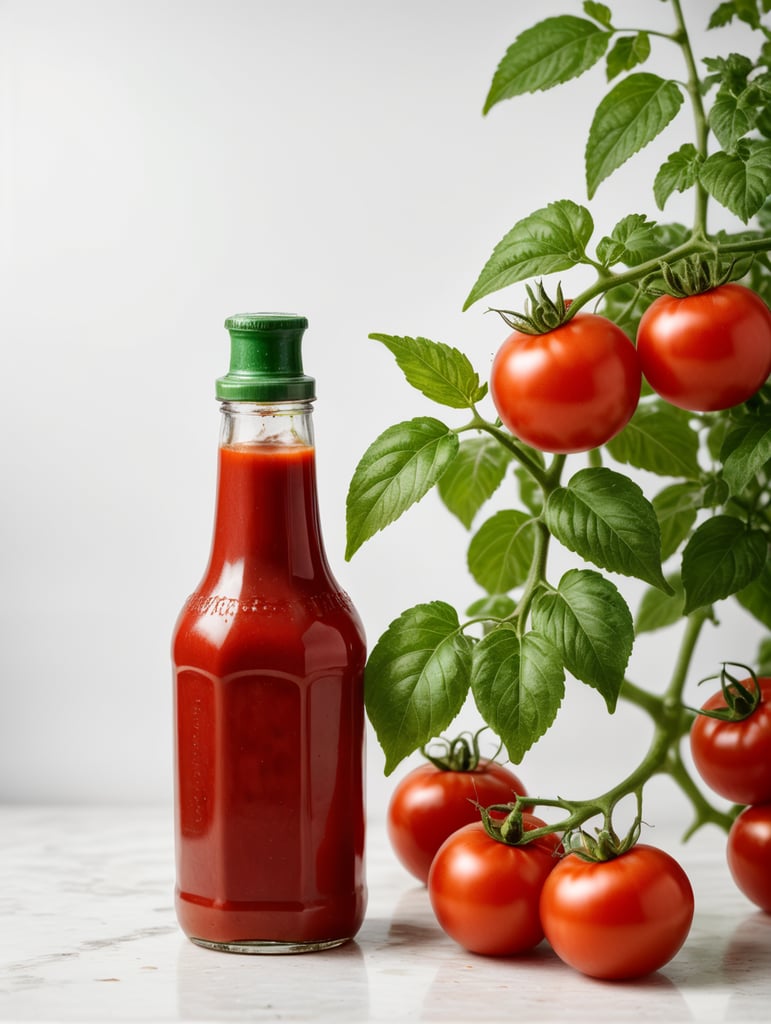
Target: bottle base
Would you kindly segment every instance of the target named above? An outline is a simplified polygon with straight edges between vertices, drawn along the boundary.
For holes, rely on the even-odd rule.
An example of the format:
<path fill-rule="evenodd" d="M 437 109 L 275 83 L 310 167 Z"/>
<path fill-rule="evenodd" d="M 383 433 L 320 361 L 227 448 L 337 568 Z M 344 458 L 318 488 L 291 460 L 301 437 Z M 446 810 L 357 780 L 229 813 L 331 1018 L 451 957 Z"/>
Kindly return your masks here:
<path fill-rule="evenodd" d="M 309 941 L 279 941 L 257 940 L 213 941 L 190 936 L 192 942 L 201 947 L 217 951 L 239 954 L 258 955 L 287 955 L 321 951 L 338 947 L 350 941 L 349 937 L 329 940 Z"/>

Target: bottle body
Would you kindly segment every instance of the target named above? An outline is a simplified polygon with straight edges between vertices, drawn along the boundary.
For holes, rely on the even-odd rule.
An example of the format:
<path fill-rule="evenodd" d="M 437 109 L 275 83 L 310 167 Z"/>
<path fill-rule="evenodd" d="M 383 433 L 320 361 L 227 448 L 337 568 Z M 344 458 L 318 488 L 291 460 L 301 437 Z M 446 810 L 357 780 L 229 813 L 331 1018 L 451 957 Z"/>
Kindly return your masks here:
<path fill-rule="evenodd" d="M 210 560 L 202 581 L 181 612 L 173 638 L 176 738 L 177 915 L 184 932 L 197 943 L 242 952 L 277 952 L 327 948 L 353 937 L 362 922 L 366 903 L 364 871 L 363 674 L 366 655 L 364 633 L 356 611 L 328 568 L 319 525 L 310 402 L 287 403 L 273 407 L 240 402 L 223 404 L 215 525 Z"/>

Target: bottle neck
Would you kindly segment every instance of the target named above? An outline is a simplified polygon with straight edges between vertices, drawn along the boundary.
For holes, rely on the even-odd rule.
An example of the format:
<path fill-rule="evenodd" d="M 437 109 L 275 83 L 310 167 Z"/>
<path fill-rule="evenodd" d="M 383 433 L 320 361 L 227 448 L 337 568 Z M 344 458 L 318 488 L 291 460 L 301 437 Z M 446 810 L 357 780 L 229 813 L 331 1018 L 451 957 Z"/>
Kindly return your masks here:
<path fill-rule="evenodd" d="M 326 565 L 319 523 L 311 401 L 265 405 L 242 402 L 222 403 L 216 514 L 209 576 L 221 581 L 221 590 L 258 589 L 264 594 L 287 580 L 314 581 L 325 573 Z"/>

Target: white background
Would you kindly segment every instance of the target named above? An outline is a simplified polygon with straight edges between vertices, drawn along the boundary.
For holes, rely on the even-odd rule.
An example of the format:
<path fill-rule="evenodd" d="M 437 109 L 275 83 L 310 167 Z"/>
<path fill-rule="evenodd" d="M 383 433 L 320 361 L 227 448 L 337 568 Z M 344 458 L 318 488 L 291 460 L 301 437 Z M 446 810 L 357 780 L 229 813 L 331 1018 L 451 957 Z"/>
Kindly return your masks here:
<path fill-rule="evenodd" d="M 484 377 L 506 329 L 483 301 L 464 314 L 460 306 L 495 244 L 515 221 L 553 199 L 585 201 L 582 156 L 592 110 L 607 88 L 602 65 L 569 87 L 501 104 L 484 119 L 481 110 L 495 66 L 517 34 L 539 17 L 582 10 L 575 0 L 529 4 L 505 0 L 4 0 L 0 5 L 0 280 L 3 483 L 0 523 L 3 583 L 0 604 L 0 800 L 95 801 L 169 800 L 172 791 L 169 639 L 178 610 L 204 569 L 210 537 L 219 418 L 212 383 L 227 367 L 226 315 L 251 310 L 292 310 L 309 316 L 304 363 L 319 383 L 316 422 L 320 495 L 329 558 L 365 620 L 370 645 L 404 608 L 439 597 L 463 609 L 481 593 L 465 571 L 466 532 L 432 495 L 345 563 L 344 512 L 348 481 L 364 449 L 385 426 L 421 413 L 461 422 L 409 389 L 388 351 L 366 336 L 373 331 L 426 336 L 464 349 Z M 631 709 L 609 718 L 598 694 L 570 680 L 561 718 L 520 767 L 531 793 L 594 796 L 636 762 L 650 738 L 647 722 Z M 674 127 L 603 185 L 591 207 L 600 237 L 627 211 L 658 216 L 649 187 L 659 163 L 689 135 L 686 105 Z M 726 604 L 720 630 L 709 629 L 692 669 L 688 698 L 722 658 L 746 660 L 755 654 L 759 630 Z M 660 690 L 666 684 L 678 638 L 677 629 L 640 640 L 629 668 L 633 679 Z M 742 29 L 702 31 L 714 3 L 684 0 L 699 56 L 745 47 Z M 615 0 L 616 24 L 671 26 L 669 5 L 653 0 Z M 370 812 L 381 814 L 396 777 L 383 778 L 381 750 L 369 736 Z M 656 39 L 652 68 L 681 77 L 674 47 Z M 691 201 L 672 199 L 665 218 L 688 219 Z M 497 304 L 521 307 L 523 290 L 516 287 L 493 298 Z M 680 798 L 663 782 L 661 799 L 672 810 Z M 471 708 L 460 724 L 479 724 Z M 631 601 L 640 591 L 623 583 Z"/>

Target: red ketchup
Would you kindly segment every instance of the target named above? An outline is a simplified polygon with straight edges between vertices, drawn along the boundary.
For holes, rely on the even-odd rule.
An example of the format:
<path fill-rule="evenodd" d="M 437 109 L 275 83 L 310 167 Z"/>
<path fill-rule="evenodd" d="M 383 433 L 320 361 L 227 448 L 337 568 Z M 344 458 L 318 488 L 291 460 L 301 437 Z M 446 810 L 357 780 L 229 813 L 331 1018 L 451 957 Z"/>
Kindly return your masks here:
<path fill-rule="evenodd" d="M 215 524 L 210 559 L 204 577 L 179 616 L 173 639 L 176 734 L 176 783 L 177 915 L 184 933 L 201 945 L 237 952 L 299 952 L 336 946 L 357 934 L 365 913 L 363 750 L 364 746 L 363 675 L 366 654 L 363 628 L 354 607 L 333 577 L 325 555 L 319 521 L 311 414 L 314 381 L 301 373 L 300 341 L 306 320 L 294 316 L 254 314 L 227 320 L 233 341 L 230 373 L 216 383 L 223 411 Z"/>

